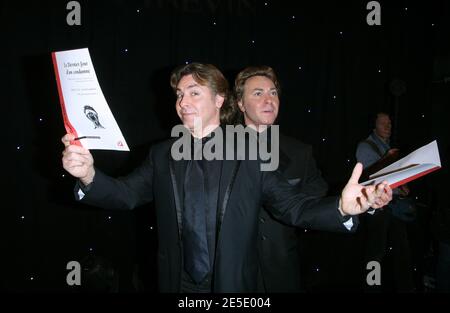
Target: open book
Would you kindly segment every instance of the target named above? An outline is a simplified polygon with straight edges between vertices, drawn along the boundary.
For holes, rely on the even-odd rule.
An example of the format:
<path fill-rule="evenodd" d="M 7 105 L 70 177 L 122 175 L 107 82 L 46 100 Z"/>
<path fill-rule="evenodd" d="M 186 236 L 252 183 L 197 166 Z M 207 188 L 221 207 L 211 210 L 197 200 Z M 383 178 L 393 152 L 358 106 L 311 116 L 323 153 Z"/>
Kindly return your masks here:
<path fill-rule="evenodd" d="M 405 157 L 369 176 L 369 180 L 360 184 L 364 185 L 377 184 L 387 180 L 391 188 L 395 188 L 432 172 L 441 168 L 441 165 L 438 148 L 436 140 L 416 150 Z"/>

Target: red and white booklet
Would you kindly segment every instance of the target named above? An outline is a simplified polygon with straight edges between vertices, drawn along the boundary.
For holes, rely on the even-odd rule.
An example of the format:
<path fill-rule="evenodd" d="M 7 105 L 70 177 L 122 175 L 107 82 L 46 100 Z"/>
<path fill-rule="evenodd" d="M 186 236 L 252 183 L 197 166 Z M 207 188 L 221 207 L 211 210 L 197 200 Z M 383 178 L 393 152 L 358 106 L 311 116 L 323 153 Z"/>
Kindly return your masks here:
<path fill-rule="evenodd" d="M 405 157 L 397 161 L 377 172 L 369 176 L 370 180 L 369 180 L 360 184 L 364 185 L 377 184 L 387 180 L 391 188 L 395 188 L 421 177 L 441 168 L 441 165 L 438 148 L 436 140 L 416 150 Z"/>
<path fill-rule="evenodd" d="M 73 134 L 78 138 L 71 143 L 90 149 L 129 151 L 128 146 L 101 90 L 88 49 L 80 49 L 56 52 L 52 52 L 52 56 L 60 101 L 66 132 Z"/>

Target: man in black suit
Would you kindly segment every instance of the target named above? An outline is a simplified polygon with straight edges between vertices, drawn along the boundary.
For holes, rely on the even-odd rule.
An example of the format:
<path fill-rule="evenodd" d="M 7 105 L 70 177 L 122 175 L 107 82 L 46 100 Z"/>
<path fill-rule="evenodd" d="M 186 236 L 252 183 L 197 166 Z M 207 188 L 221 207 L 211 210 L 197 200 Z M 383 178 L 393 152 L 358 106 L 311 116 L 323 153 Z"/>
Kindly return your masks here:
<path fill-rule="evenodd" d="M 64 168 L 72 175 L 78 178 L 75 193 L 76 198 L 85 203 L 111 209 L 130 209 L 154 200 L 157 215 L 159 287 L 161 292 L 252 292 L 257 290 L 258 255 L 257 250 L 258 221 L 261 204 L 265 204 L 268 210 L 279 219 L 288 224 L 333 231 L 348 231 L 356 228 L 357 215 L 372 207 L 382 207 L 391 200 L 391 191 L 386 182 L 377 186 L 363 187 L 357 183 L 363 167 L 358 163 L 340 197 L 318 199 L 305 195 L 290 185 L 278 171 L 261 171 L 261 160 L 239 160 L 235 157 L 198 160 L 196 148 L 208 148 L 211 138 L 221 135 L 221 110 L 229 110 L 227 81 L 219 70 L 212 65 L 191 63 L 175 70 L 171 76 L 171 84 L 177 96 L 176 109 L 194 148 L 183 147 L 183 153 L 188 151 L 188 158 L 183 160 L 174 149 L 176 139 L 168 140 L 152 147 L 146 160 L 128 176 L 116 179 L 108 176 L 93 166 L 93 158 L 89 151 L 72 142 L 77 138 L 72 134 L 66 134 L 62 139 L 65 146 L 62 160 Z M 225 150 L 235 154 L 235 145 L 226 140 Z M 235 134 L 226 130 L 225 139 Z M 195 150 L 193 156 L 189 150 Z"/>
<path fill-rule="evenodd" d="M 268 292 L 299 292 L 303 290 L 300 277 L 300 252 L 299 229 L 277 220 L 266 210 L 261 210 L 259 218 L 259 230 L 258 247 L 260 256 L 261 270 L 258 281 L 260 289 Z M 280 87 L 276 74 L 273 69 L 267 66 L 246 67 L 236 76 L 234 88 L 235 104 L 241 112 L 239 120 L 249 126 L 256 128 L 260 126 L 269 126 L 274 124 L 278 115 L 280 102 L 279 97 Z M 281 134 L 279 138 L 280 162 L 280 170 L 289 183 L 298 187 L 302 192 L 312 196 L 322 197 L 326 195 L 328 187 L 326 182 L 322 178 L 314 160 L 311 147 L 291 137 Z"/>

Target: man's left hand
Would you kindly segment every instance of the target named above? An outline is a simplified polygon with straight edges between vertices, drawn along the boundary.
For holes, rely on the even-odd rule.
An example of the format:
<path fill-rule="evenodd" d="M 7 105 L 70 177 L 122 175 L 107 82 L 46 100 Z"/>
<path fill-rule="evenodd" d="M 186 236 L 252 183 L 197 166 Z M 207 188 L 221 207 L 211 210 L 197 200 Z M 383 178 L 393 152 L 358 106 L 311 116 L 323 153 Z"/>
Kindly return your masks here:
<path fill-rule="evenodd" d="M 342 215 L 355 215 L 363 213 L 370 208 L 378 209 L 388 204 L 392 199 L 392 190 L 387 182 L 385 181 L 377 185 L 363 186 L 357 183 L 363 171 L 363 167 L 361 163 L 357 163 L 354 169 L 351 177 L 342 192 L 340 201 L 339 210 Z"/>

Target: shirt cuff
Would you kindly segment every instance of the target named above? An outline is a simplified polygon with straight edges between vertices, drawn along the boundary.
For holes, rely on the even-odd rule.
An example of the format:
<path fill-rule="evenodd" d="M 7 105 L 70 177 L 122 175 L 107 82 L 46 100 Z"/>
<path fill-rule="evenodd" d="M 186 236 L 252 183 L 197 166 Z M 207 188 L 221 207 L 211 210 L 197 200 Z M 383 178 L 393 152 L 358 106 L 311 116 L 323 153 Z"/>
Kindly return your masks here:
<path fill-rule="evenodd" d="M 81 200 L 82 200 L 85 195 L 85 194 L 82 190 L 81 188 L 80 188 L 77 193 L 78 195 L 78 199 Z"/>
<path fill-rule="evenodd" d="M 351 231 L 354 225 L 353 219 L 351 215 L 347 215 L 343 216 L 342 215 L 339 209 L 339 207 L 337 211 L 339 216 L 339 217 L 342 223 L 346 228 L 347 230 Z"/>
<path fill-rule="evenodd" d="M 354 224 L 353 223 L 353 219 L 351 216 L 348 220 L 343 223 L 343 224 L 349 231 L 352 230 Z"/>
<path fill-rule="evenodd" d="M 92 187 L 93 182 L 85 186 L 80 180 L 78 180 L 75 187 L 76 193 L 78 197 L 78 200 L 82 200 L 86 194 L 87 193 L 89 192 Z"/>

